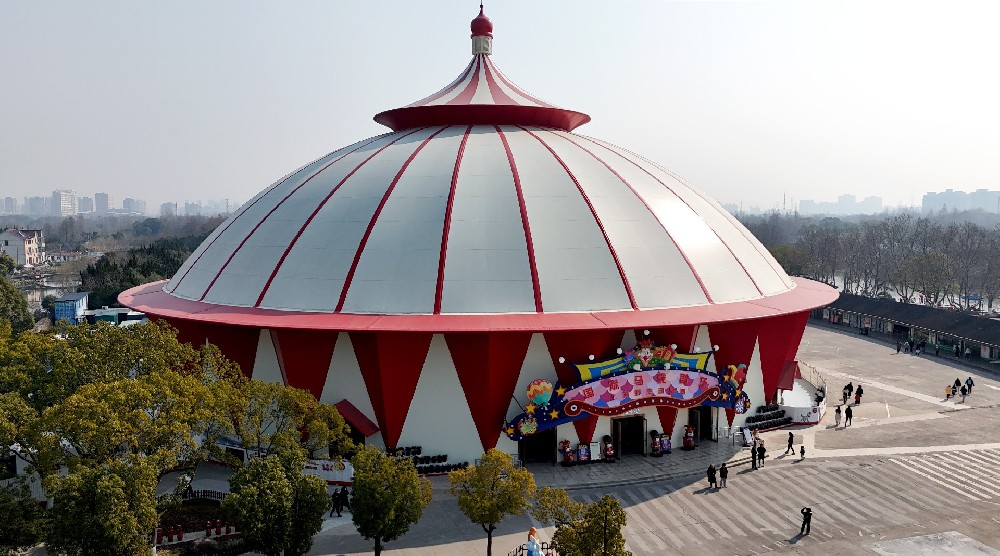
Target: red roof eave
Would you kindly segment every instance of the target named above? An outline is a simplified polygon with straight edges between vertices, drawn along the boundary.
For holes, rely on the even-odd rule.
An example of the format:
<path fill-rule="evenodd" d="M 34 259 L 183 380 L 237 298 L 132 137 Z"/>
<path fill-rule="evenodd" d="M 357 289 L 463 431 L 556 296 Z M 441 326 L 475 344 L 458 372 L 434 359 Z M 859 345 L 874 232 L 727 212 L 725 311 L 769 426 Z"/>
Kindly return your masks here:
<path fill-rule="evenodd" d="M 559 108 L 518 105 L 461 104 L 453 105 L 415 106 L 398 108 L 382 112 L 373 117 L 374 121 L 391 128 L 394 131 L 432 125 L 521 125 L 547 127 L 561 129 L 568 132 L 590 121 L 590 116 L 580 112 Z"/>
<path fill-rule="evenodd" d="M 370 437 L 379 431 L 379 427 L 359 410 L 348 400 L 345 399 L 333 405 L 345 420 L 355 431 L 360 432 L 365 438 Z"/>
<path fill-rule="evenodd" d="M 838 291 L 824 284 L 803 278 L 793 278 L 797 287 L 784 293 L 747 301 L 662 309 L 565 313 L 485 314 L 435 314 L 385 315 L 292 311 L 220 305 L 178 298 L 163 291 L 164 281 L 148 283 L 122 292 L 118 297 L 120 303 L 135 310 L 157 317 L 215 324 L 262 328 L 355 331 L 474 332 L 505 331 L 558 331 L 618 328 L 623 329 L 697 324 L 758 319 L 806 311 L 829 304 L 839 296 Z"/>

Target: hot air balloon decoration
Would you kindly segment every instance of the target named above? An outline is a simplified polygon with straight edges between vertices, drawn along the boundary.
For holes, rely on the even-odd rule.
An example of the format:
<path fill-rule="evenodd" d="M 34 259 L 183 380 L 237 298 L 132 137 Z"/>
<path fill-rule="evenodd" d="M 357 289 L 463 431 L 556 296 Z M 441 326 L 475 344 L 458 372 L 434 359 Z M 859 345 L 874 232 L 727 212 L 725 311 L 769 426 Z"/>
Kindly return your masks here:
<path fill-rule="evenodd" d="M 527 397 L 531 403 L 541 406 L 547 405 L 553 394 L 553 384 L 547 380 L 543 379 L 538 379 L 531 382 L 527 388 Z"/>

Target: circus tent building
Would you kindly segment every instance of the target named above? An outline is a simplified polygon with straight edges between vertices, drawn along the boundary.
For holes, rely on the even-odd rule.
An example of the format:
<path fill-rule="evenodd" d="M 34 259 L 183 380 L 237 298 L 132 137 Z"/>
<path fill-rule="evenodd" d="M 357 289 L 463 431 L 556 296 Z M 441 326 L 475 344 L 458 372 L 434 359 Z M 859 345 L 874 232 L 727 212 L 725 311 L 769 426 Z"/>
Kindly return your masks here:
<path fill-rule="evenodd" d="M 374 116 L 392 130 L 334 151 L 295 170 L 254 197 L 213 232 L 169 281 L 145 284 L 120 294 L 121 303 L 178 327 L 182 341 L 215 343 L 249 375 L 310 390 L 320 401 L 337 404 L 359 437 L 386 448 L 421 445 L 425 454 L 448 454 L 448 461 L 470 461 L 492 446 L 535 460 L 554 456 L 558 441 L 589 442 L 613 434 L 623 451 L 641 450 L 649 430 L 667 431 L 678 444 L 685 425 L 692 424 L 703 439 L 744 418 L 736 398 L 756 407 L 774 398 L 781 369 L 794 357 L 810 310 L 836 299 L 836 290 L 809 280 L 789 277 L 759 242 L 714 200 L 654 162 L 601 140 L 573 133 L 590 116 L 545 102 L 513 83 L 492 59 L 493 24 L 482 12 L 472 21 L 472 59 L 451 84 L 419 101 Z M 701 360 L 701 370 L 676 364 L 686 356 Z M 742 364 L 738 382 L 726 390 L 733 369 Z M 684 390 L 691 377 L 711 380 Z"/>

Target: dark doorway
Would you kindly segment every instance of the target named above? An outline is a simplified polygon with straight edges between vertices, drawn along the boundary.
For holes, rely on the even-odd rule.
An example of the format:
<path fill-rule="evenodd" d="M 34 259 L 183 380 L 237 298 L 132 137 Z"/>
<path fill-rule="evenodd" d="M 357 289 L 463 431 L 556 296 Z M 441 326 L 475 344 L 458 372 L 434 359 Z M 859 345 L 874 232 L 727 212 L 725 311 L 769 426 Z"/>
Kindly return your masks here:
<path fill-rule="evenodd" d="M 617 449 L 620 456 L 645 453 L 645 418 L 641 416 L 613 419 L 612 424 L 613 442 Z"/>
<path fill-rule="evenodd" d="M 524 439 L 519 441 L 519 456 L 523 463 L 555 463 L 556 459 L 556 428 L 552 428 L 526 436 Z"/>
<path fill-rule="evenodd" d="M 708 407 L 699 407 L 689 409 L 689 413 L 688 424 L 695 427 L 695 436 L 698 441 L 705 440 L 709 440 L 713 439 L 713 420 L 712 409 Z"/>

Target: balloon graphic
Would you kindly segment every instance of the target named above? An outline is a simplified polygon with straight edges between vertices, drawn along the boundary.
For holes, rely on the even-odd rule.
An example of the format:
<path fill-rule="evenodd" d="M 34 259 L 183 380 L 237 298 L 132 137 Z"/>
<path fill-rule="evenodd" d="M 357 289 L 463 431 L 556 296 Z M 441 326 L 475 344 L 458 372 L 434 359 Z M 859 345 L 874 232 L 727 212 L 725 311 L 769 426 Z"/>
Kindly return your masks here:
<path fill-rule="evenodd" d="M 551 398 L 553 391 L 553 387 L 552 383 L 544 379 L 538 379 L 531 382 L 527 388 L 527 396 L 530 401 L 537 405 L 546 405 Z"/>

